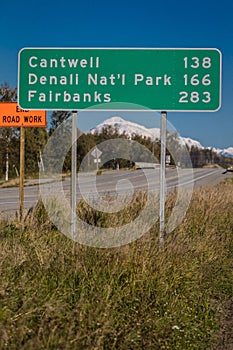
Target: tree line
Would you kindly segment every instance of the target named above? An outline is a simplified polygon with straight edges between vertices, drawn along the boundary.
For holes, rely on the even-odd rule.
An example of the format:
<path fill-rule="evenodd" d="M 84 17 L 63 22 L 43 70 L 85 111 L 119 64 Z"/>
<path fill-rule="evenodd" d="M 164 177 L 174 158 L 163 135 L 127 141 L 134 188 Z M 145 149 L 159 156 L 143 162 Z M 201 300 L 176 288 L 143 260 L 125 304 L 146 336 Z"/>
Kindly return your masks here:
<path fill-rule="evenodd" d="M 37 176 L 39 171 L 43 166 L 43 150 L 53 132 L 71 116 L 71 112 L 65 111 L 53 111 L 48 128 L 25 128 L 25 173 L 26 177 L 33 176 Z M 20 131 L 19 128 L 0 128 L 0 179 L 6 178 L 6 172 L 10 179 L 19 176 Z M 77 168 L 79 168 L 82 162 L 87 162 L 90 169 L 94 169 L 96 165 L 93 157 L 86 157 L 87 154 L 97 145 L 105 141 L 116 138 L 129 139 L 127 133 L 119 134 L 117 130 L 109 126 L 103 129 L 101 133 L 89 133 L 83 134 L 78 138 L 77 147 Z M 225 166 L 232 164 L 232 159 L 223 158 L 218 155 L 211 149 L 202 149 L 192 146 L 188 151 L 191 161 L 193 167 L 201 167 L 207 164 L 219 164 Z M 150 162 L 147 152 L 140 147 L 138 149 L 134 147 L 134 152 L 133 157 L 129 154 L 124 158 L 111 157 L 109 154 L 109 160 L 106 164 L 102 165 L 106 168 L 126 167 L 128 168 L 133 166 L 133 159 L 139 162 Z M 131 136 L 131 141 L 136 141 L 150 151 L 159 162 L 160 156 L 160 140 L 153 141 L 147 137 L 142 137 L 136 134 Z M 0 102 L 17 102 L 17 88 L 11 88 L 6 82 L 0 86 Z M 170 155 L 170 165 L 177 165 L 175 154 L 180 152 L 177 139 L 179 135 L 175 134 L 169 135 L 168 133 L 167 138 L 168 149 L 174 150 L 172 155 L 167 149 L 167 155 Z M 70 149 L 64 160 L 63 167 L 63 172 L 68 173 L 71 168 L 71 151 Z M 179 154 L 180 166 L 188 166 L 187 154 Z M 111 154 L 118 154 L 118 149 L 111 150 Z M 56 147 L 63 146 L 58 144 Z"/>

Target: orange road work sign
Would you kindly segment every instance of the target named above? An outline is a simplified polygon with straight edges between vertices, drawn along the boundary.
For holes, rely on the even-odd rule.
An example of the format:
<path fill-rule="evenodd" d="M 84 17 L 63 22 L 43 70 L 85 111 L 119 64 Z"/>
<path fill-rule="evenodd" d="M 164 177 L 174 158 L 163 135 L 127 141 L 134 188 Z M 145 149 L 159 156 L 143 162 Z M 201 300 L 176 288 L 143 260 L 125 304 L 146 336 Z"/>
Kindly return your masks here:
<path fill-rule="evenodd" d="M 46 127 L 46 111 L 42 110 L 26 110 L 22 109 L 18 106 L 17 102 L 1 102 L 0 105 L 0 127 L 22 127 L 20 126 L 27 127 Z"/>

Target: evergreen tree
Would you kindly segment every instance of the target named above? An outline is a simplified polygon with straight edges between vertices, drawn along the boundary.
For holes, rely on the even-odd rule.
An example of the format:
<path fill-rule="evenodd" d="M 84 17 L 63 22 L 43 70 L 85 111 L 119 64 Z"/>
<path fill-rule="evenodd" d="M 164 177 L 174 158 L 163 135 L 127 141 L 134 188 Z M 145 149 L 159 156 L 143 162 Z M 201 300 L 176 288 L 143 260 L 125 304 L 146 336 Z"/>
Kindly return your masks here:
<path fill-rule="evenodd" d="M 94 158 L 89 153 L 96 145 L 95 137 L 93 134 L 87 133 L 88 134 L 83 134 L 78 138 L 77 145 L 77 168 L 81 167 L 82 170 L 90 170 L 95 169 Z"/>
<path fill-rule="evenodd" d="M 40 166 L 41 158 L 42 153 L 45 146 L 48 138 L 48 134 L 45 128 L 25 128 L 25 174 L 28 175 L 38 174 Z"/>
<path fill-rule="evenodd" d="M 47 169 L 61 171 L 57 169 L 59 169 L 60 165 L 60 156 L 63 160 L 63 164 L 62 171 L 67 172 L 71 170 L 71 148 L 66 155 L 64 148 L 63 147 L 63 143 L 58 142 L 59 138 L 65 142 L 65 140 L 70 141 L 71 135 L 72 123 L 70 119 L 71 115 L 71 111 L 53 111 L 51 116 L 49 133 L 50 137 L 56 129 L 56 139 L 51 139 L 48 147 L 50 147 L 50 152 L 47 147 L 47 159 L 45 160 Z M 59 125 L 61 127 L 58 129 Z"/>
<path fill-rule="evenodd" d="M 17 100 L 17 88 L 11 88 L 8 83 L 4 82 L 6 83 L 0 85 L 0 102 L 16 102 Z"/>
<path fill-rule="evenodd" d="M 51 126 L 49 130 L 49 134 L 51 135 L 54 130 L 59 126 L 66 120 L 71 116 L 71 112 L 69 111 L 53 111 L 53 112 L 51 116 L 51 123 L 50 121 Z"/>
<path fill-rule="evenodd" d="M 18 163 L 19 153 L 19 134 L 17 128 L 6 127 L 4 128 L 0 128 L 0 177 L 3 177 L 5 173 L 6 180 L 8 177 L 15 176 L 15 170 L 19 167 Z M 13 102 L 17 101 L 17 88 L 11 88 L 8 83 L 4 82 L 6 83 L 0 85 L 0 102 Z"/>

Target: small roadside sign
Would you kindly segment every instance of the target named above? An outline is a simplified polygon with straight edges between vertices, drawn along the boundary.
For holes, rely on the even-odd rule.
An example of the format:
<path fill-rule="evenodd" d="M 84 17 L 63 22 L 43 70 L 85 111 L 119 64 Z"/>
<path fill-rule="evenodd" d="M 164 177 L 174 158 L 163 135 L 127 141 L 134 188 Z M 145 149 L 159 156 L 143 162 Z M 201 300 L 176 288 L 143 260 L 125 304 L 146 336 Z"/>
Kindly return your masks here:
<path fill-rule="evenodd" d="M 20 187 L 19 192 L 20 209 L 19 207 L 20 220 L 23 228 L 24 214 L 23 216 L 24 200 L 24 166 L 25 160 L 24 162 L 25 154 L 25 134 L 24 127 L 46 127 L 46 110 L 32 110 L 34 111 L 29 110 L 21 109 L 17 102 L 0 102 L 0 127 L 20 127 Z"/>
<path fill-rule="evenodd" d="M 93 151 L 91 153 L 92 156 L 97 159 L 102 155 L 102 151 L 100 151 L 96 146 Z"/>
<path fill-rule="evenodd" d="M 25 110 L 20 108 L 17 102 L 1 102 L 0 105 L 0 127 L 22 127 L 20 126 L 27 127 L 46 127 L 46 111 L 42 110 Z"/>

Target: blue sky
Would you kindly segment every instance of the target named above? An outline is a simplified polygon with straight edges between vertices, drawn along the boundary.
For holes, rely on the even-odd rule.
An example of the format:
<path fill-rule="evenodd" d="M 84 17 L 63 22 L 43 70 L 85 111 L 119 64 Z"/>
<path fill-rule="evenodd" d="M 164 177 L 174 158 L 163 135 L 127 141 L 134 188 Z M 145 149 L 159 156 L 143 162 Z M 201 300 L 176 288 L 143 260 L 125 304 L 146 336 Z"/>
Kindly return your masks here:
<path fill-rule="evenodd" d="M 205 146 L 210 146 L 222 148 L 233 146 L 233 6 L 232 0 L 212 1 L 189 1 L 185 0 L 179 1 L 128 0 L 108 1 L 104 0 L 49 1 L 42 0 L 38 2 L 25 0 L 19 1 L 14 0 L 9 3 L 4 1 L 1 5 L 0 73 L 0 84 L 7 82 L 13 87 L 17 86 L 17 69 L 18 51 L 24 47 L 144 47 L 167 48 L 218 48 L 222 52 L 223 60 L 222 104 L 220 111 L 209 113 L 168 113 L 168 119 L 182 136 L 190 137 L 198 140 Z M 81 112 L 79 118 L 79 127 L 84 131 L 93 127 L 105 119 L 114 115 L 139 123 L 147 127 L 158 127 L 158 113 L 128 112 L 94 112 L 86 114 Z"/>

